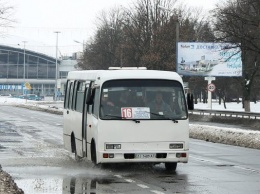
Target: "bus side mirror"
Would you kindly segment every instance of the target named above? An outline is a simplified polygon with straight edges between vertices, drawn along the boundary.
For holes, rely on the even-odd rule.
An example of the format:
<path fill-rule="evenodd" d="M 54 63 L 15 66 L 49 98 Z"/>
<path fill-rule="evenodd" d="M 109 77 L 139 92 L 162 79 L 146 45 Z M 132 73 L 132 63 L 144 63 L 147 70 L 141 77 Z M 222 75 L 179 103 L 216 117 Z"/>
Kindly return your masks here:
<path fill-rule="evenodd" d="M 194 110 L 194 103 L 193 98 L 193 94 L 189 93 L 187 95 L 187 100 L 188 110 Z"/>

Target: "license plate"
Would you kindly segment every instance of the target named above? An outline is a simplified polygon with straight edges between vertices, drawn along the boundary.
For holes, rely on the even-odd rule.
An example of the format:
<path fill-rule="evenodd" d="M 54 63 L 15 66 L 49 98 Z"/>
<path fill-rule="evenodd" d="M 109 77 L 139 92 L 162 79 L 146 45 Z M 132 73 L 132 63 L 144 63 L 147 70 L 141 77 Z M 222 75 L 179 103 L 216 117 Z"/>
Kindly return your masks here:
<path fill-rule="evenodd" d="M 155 154 L 135 154 L 135 158 L 143 159 L 154 158 L 155 158 Z"/>

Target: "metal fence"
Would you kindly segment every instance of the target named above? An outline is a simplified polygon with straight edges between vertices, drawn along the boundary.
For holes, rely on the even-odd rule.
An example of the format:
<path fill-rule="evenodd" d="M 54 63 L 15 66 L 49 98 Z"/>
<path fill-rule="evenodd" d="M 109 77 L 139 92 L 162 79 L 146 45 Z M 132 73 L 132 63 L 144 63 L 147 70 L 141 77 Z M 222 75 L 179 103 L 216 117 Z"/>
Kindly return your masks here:
<path fill-rule="evenodd" d="M 206 115 L 218 116 L 231 117 L 245 118 L 252 119 L 260 119 L 260 113 L 256 112 L 244 112 L 234 111 L 216 110 L 212 110 L 200 109 L 197 109 L 193 110 L 189 110 L 189 114 Z"/>

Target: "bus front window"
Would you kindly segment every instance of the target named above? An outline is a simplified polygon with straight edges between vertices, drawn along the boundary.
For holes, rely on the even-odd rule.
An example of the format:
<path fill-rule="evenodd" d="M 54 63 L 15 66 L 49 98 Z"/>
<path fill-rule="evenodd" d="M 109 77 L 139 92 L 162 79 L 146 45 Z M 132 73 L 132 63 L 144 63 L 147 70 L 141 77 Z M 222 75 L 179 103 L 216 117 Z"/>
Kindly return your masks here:
<path fill-rule="evenodd" d="M 154 120 L 183 119 L 187 119 L 187 112 L 184 94 L 182 86 L 179 82 L 171 80 L 114 80 L 105 82 L 102 87 L 101 98 L 100 119 L 134 119 L 145 120 L 149 119 Z"/>

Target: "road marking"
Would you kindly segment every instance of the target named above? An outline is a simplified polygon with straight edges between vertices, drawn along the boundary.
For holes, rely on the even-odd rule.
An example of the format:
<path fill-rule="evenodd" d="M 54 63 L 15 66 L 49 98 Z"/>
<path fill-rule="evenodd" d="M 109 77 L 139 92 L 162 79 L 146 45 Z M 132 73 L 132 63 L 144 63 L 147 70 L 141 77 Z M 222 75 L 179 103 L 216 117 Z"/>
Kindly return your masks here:
<path fill-rule="evenodd" d="M 208 162 L 216 164 L 220 164 L 220 162 L 215 161 L 202 158 L 196 157 L 192 157 L 194 156 L 189 155 L 189 157 L 194 159 L 195 160 L 204 162 Z"/>
<path fill-rule="evenodd" d="M 136 181 L 129 179 L 123 179 L 126 181 L 130 183 L 134 183 Z"/>
<path fill-rule="evenodd" d="M 164 194 L 166 193 L 154 190 L 152 190 L 150 191 L 156 194 Z"/>
<path fill-rule="evenodd" d="M 124 179 L 125 181 L 131 183 L 135 183 L 135 181 L 131 179 L 126 179 L 122 177 L 124 176 L 118 175 L 114 175 L 115 177 Z M 137 184 L 137 183 L 135 184 L 143 189 L 149 189 L 149 186 L 142 184 Z M 160 191 L 154 190 L 150 190 L 150 192 L 157 194 L 166 194 Z"/>
<path fill-rule="evenodd" d="M 145 189 L 150 187 L 147 186 L 142 184 L 137 184 L 137 186 L 138 186 Z"/>
<path fill-rule="evenodd" d="M 223 163 L 224 162 L 219 162 L 211 160 L 209 160 L 197 157 L 192 157 L 194 156 L 189 155 L 189 157 L 194 159 L 195 160 L 203 162 L 207 162 L 215 164 L 219 164 L 218 165 Z M 238 168 L 236 169 L 244 170 L 256 173 L 260 173 L 260 172 L 259 170 L 255 170 L 253 169 L 240 166 L 234 164 L 233 163 L 231 167 Z"/>
<path fill-rule="evenodd" d="M 249 168 L 238 166 L 232 166 L 235 168 L 244 170 L 257 173 L 260 173 L 260 171 Z"/>

